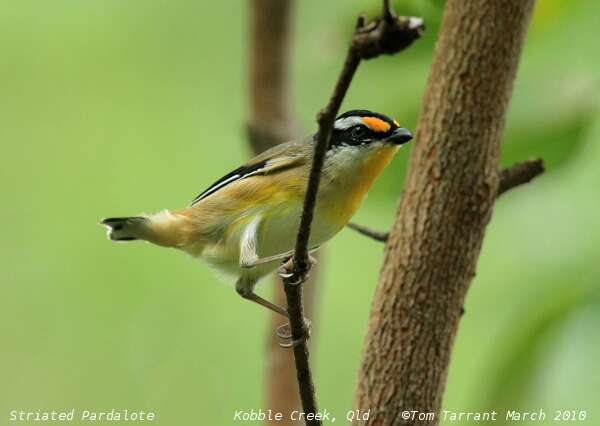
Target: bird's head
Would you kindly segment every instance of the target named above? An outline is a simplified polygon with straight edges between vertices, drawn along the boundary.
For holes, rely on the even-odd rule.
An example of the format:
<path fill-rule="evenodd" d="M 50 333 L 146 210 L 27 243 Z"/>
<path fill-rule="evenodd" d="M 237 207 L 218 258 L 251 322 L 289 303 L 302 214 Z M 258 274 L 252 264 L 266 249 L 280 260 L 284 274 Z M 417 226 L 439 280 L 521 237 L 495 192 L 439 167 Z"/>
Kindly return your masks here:
<path fill-rule="evenodd" d="M 332 207 L 334 217 L 343 218 L 342 222 L 347 221 L 355 211 L 373 183 L 383 170 L 391 161 L 399 147 L 412 139 L 412 135 L 407 129 L 403 128 L 394 120 L 386 115 L 366 110 L 351 110 L 341 115 L 335 120 L 329 146 L 323 166 L 322 193 L 323 200 L 328 200 L 336 207 Z"/>
<path fill-rule="evenodd" d="M 341 115 L 335 120 L 329 146 L 324 165 L 324 173 L 345 182 L 356 180 L 369 187 L 374 180 L 389 163 L 400 146 L 413 139 L 411 132 L 401 126 L 394 120 L 386 115 L 366 110 L 351 110 Z"/>
<path fill-rule="evenodd" d="M 364 148 L 372 148 L 372 144 L 379 146 L 399 146 L 411 140 L 412 136 L 411 132 L 399 126 L 398 122 L 383 114 L 378 113 L 366 110 L 350 110 L 341 115 L 335 120 L 330 144 L 330 149 L 347 147 Z"/>

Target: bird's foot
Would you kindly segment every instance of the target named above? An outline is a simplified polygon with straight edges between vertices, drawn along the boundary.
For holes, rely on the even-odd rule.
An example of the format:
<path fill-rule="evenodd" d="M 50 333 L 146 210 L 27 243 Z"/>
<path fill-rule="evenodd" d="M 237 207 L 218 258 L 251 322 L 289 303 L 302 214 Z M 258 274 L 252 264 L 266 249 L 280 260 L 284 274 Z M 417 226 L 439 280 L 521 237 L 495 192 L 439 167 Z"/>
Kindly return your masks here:
<path fill-rule="evenodd" d="M 291 331 L 290 323 L 283 324 L 276 329 L 276 335 L 281 339 L 288 342 L 278 344 L 283 348 L 289 348 L 294 347 L 306 341 L 310 338 L 311 332 L 311 322 L 308 318 L 304 318 L 303 333 L 302 337 L 298 339 L 293 339 Z"/>
<path fill-rule="evenodd" d="M 295 277 L 294 270 L 294 263 L 292 257 L 286 258 L 281 265 L 278 270 L 278 274 L 283 280 L 284 278 L 286 284 L 293 285 L 298 285 L 303 282 L 308 278 L 310 270 L 313 266 L 317 264 L 317 260 L 309 254 L 308 257 L 308 266 L 309 266 L 304 274 Z M 294 278 L 293 281 L 289 279 Z"/>

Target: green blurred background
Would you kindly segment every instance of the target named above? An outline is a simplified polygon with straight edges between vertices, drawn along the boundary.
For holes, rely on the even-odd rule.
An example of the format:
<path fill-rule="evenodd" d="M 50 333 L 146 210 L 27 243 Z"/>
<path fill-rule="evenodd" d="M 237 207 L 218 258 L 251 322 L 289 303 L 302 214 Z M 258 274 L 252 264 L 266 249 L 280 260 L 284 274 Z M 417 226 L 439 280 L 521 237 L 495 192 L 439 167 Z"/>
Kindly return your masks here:
<path fill-rule="evenodd" d="M 185 206 L 200 190 L 250 156 L 243 127 L 247 116 L 247 2 L 137 1 L 106 0 L 45 2 L 24 0 L 0 2 L 0 140 L 3 155 L 0 170 L 2 240 L 0 244 L 0 424 L 8 423 L 9 410 L 130 408 L 156 411 L 159 425 L 230 425 L 235 409 L 262 408 L 264 353 L 268 313 L 240 299 L 232 288 L 219 282 L 206 267 L 180 253 L 142 244 L 110 244 L 98 222 L 102 216 L 131 214 Z M 529 33 L 511 106 L 503 151 L 503 165 L 542 155 L 549 171 L 535 182 L 501 197 L 488 230 L 476 276 L 469 294 L 452 361 L 444 406 L 451 410 L 520 409 L 559 409 L 588 410 L 588 424 L 600 424 L 600 279 L 600 54 L 600 3 L 595 0 L 539 0 Z M 319 403 L 342 419 L 351 406 L 366 321 L 382 257 L 382 246 L 346 229 L 328 245 L 313 359 Z M 295 114 L 308 132 L 315 131 L 314 117 L 334 83 L 358 11 L 378 12 L 379 0 L 299 1 L 296 9 L 292 72 Z M 414 129 L 443 7 L 442 0 L 396 1 L 400 13 L 424 16 L 429 27 L 425 37 L 405 53 L 362 64 L 342 109 L 367 108 L 394 115 L 408 128 Z M 373 189 L 355 220 L 382 229 L 391 226 L 405 171 L 407 152 L 403 151 Z"/>

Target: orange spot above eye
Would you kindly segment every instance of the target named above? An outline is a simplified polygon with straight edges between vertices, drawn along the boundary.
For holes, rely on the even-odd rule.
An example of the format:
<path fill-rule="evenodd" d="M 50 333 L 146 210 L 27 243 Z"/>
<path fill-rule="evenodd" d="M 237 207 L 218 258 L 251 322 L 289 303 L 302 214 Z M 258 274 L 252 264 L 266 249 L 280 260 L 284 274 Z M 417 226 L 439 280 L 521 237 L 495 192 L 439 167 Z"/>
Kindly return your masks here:
<path fill-rule="evenodd" d="M 379 118 L 375 117 L 368 116 L 366 117 L 362 117 L 362 121 L 373 131 L 378 132 L 387 132 L 391 127 L 389 123 Z"/>

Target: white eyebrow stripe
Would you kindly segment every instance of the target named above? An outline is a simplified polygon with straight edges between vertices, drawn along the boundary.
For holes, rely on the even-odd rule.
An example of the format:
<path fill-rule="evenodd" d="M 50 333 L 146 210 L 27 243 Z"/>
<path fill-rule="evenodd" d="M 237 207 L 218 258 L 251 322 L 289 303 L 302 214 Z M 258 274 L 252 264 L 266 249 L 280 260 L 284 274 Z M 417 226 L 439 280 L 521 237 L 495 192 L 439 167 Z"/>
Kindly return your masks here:
<path fill-rule="evenodd" d="M 344 130 L 357 125 L 364 125 L 364 123 L 362 119 L 362 117 L 352 116 L 350 117 L 346 117 L 338 119 L 334 122 L 334 128 L 338 130 Z"/>

